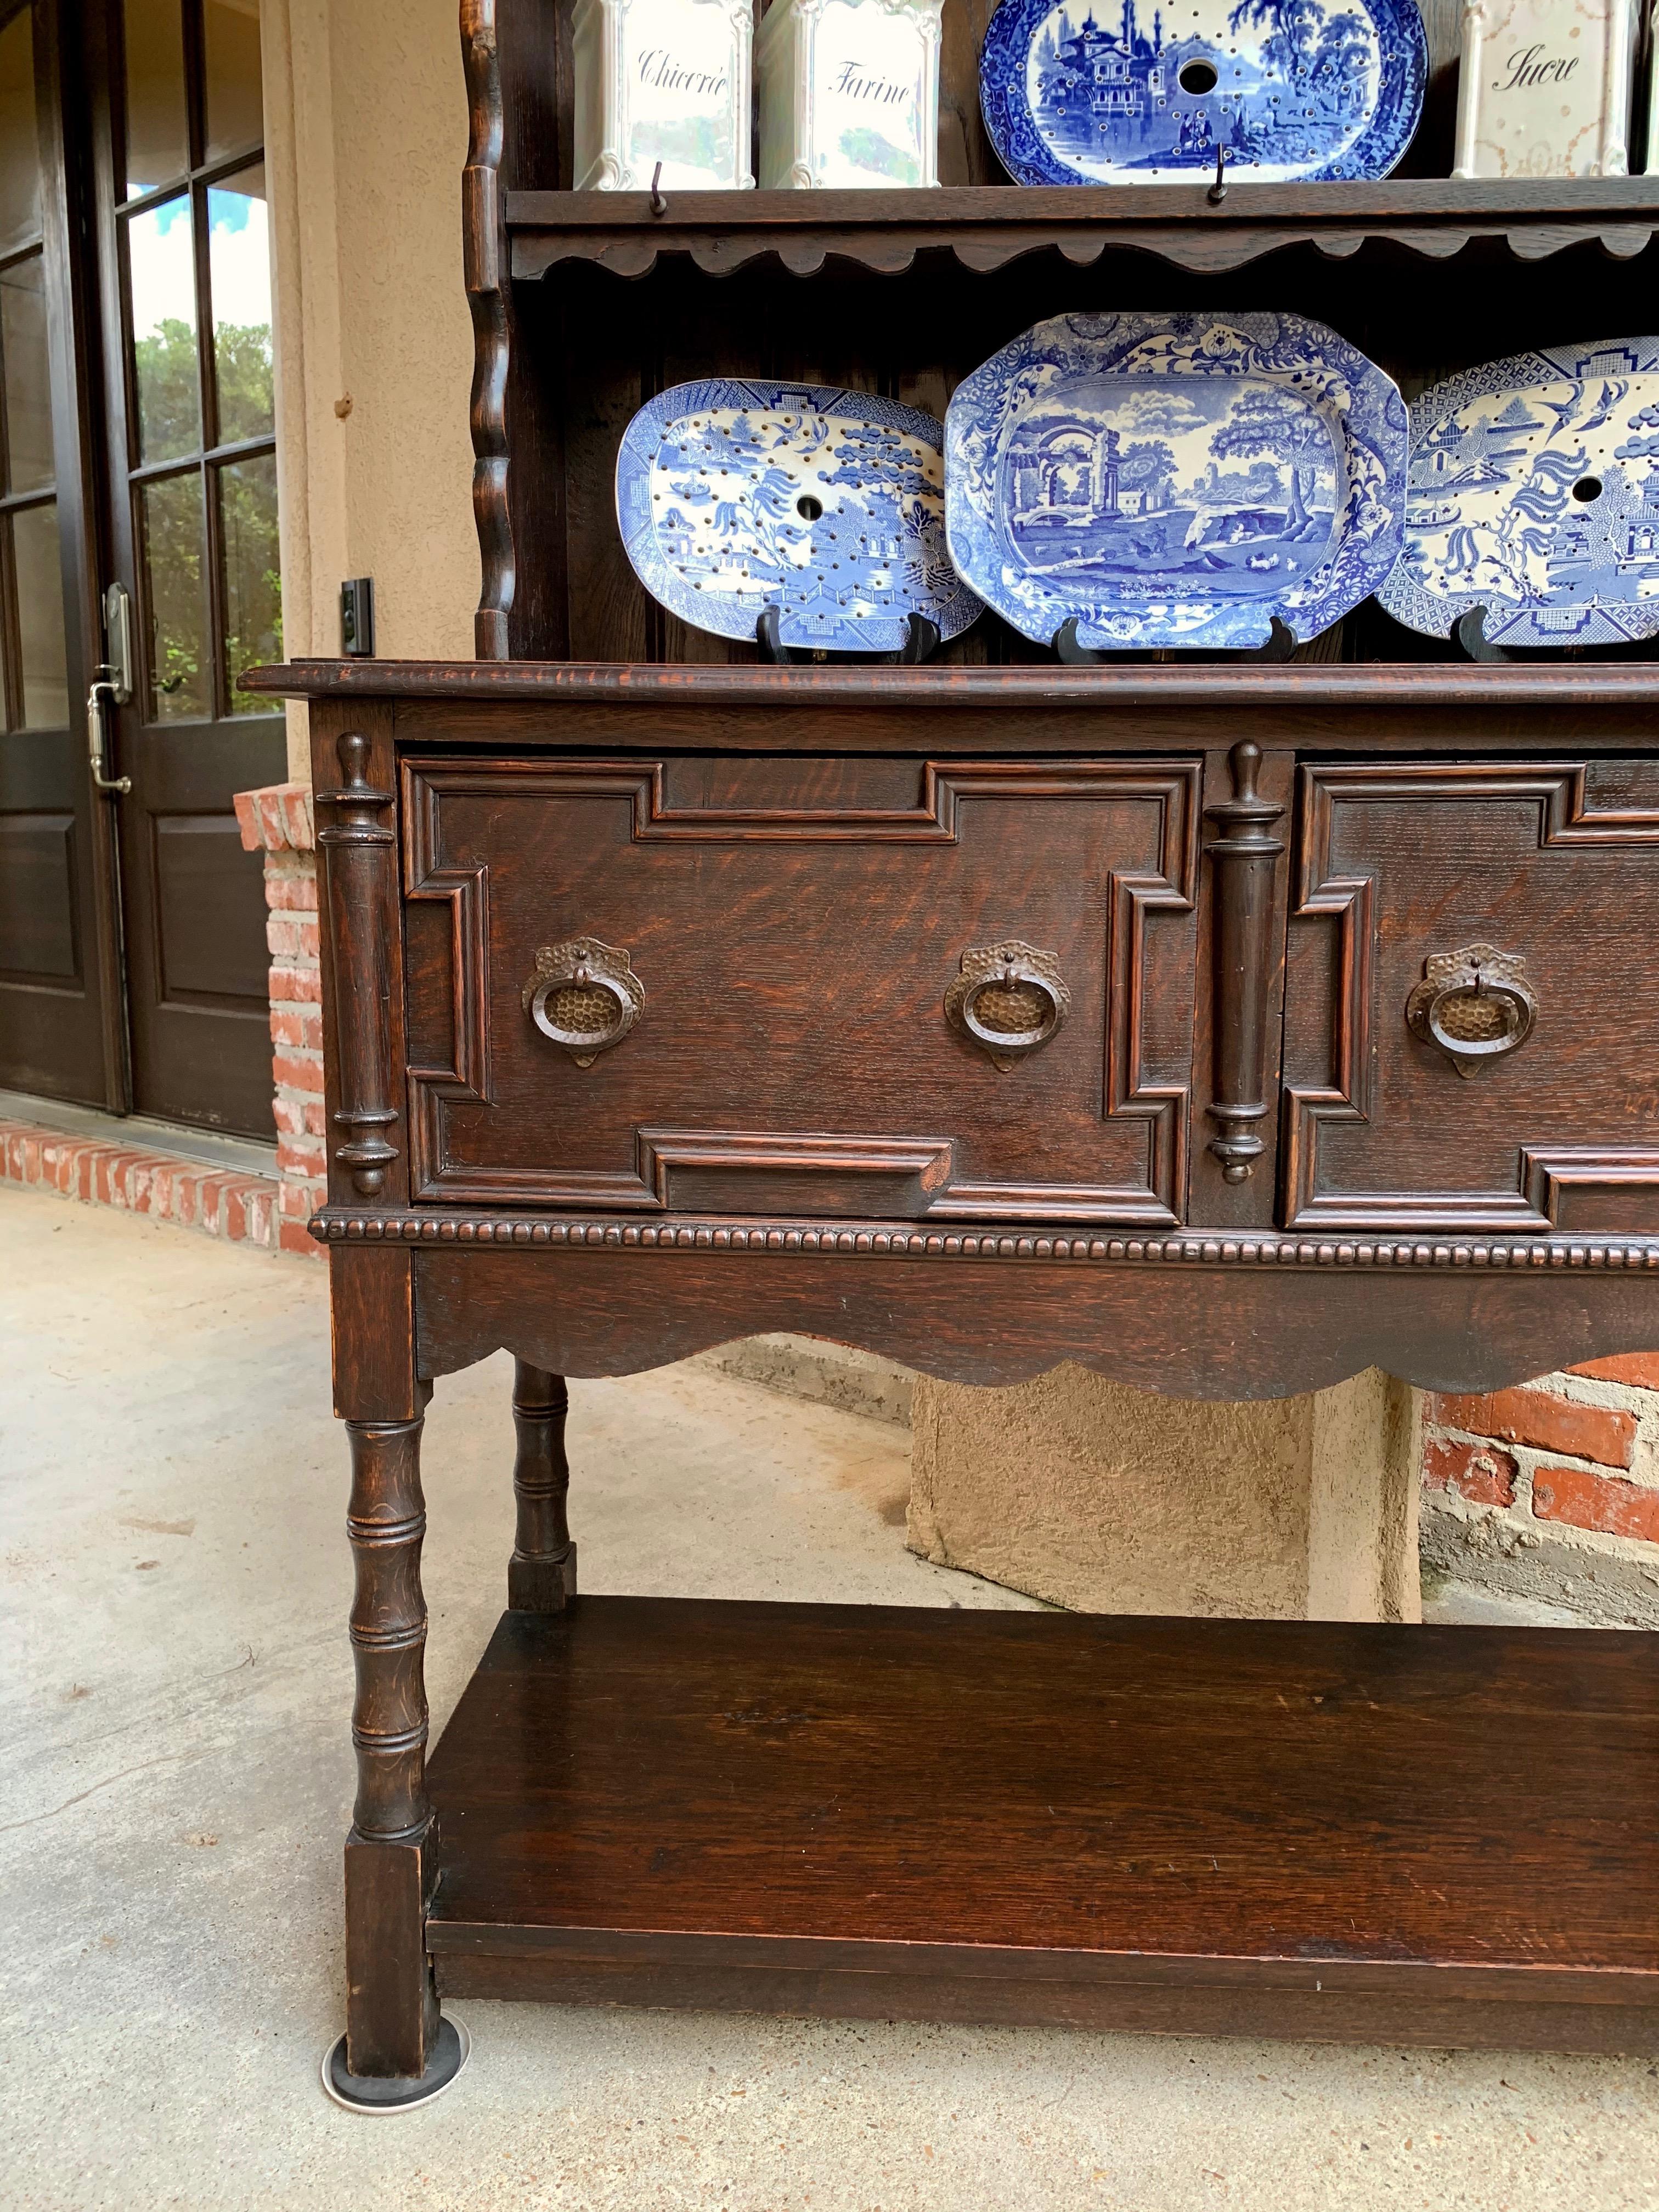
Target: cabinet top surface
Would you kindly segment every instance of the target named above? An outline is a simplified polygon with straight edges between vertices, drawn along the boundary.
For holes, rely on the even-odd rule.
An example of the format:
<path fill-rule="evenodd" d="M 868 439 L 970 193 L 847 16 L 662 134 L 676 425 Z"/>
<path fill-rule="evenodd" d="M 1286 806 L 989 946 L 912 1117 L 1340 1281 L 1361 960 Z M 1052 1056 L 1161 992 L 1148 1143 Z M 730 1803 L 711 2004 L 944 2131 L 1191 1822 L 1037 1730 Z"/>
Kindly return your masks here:
<path fill-rule="evenodd" d="M 1648 707 L 1659 704 L 1659 659 L 1632 663 L 1547 663 L 1537 666 L 1456 664 L 1148 665 L 1079 670 L 1060 666 L 781 667 L 528 661 L 406 661 L 386 659 L 307 659 L 252 670 L 241 680 L 246 692 L 307 699 L 527 701 L 653 705 L 804 705 L 872 708 L 911 707 L 988 708 L 1170 707 L 1315 708 L 1358 705 L 1419 708 Z"/>

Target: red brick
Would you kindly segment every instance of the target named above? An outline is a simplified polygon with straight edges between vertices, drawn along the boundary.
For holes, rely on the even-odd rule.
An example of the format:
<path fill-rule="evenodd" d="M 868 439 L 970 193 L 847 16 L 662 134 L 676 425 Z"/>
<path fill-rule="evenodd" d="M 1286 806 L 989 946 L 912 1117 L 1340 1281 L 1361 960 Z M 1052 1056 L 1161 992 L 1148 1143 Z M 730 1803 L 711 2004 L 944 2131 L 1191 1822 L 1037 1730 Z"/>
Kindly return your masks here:
<path fill-rule="evenodd" d="M 240 831 L 241 841 L 244 849 L 251 852 L 259 850 L 263 843 L 256 805 L 257 793 L 250 791 L 234 794 L 234 804 Z"/>
<path fill-rule="evenodd" d="M 287 845 L 286 830 L 283 817 L 279 787 L 270 787 L 252 794 L 261 842 L 268 850 L 281 850 Z"/>
<path fill-rule="evenodd" d="M 1659 1544 L 1659 1491 L 1616 1476 L 1606 1476 L 1570 1468 L 1553 1466 L 1538 1469 L 1533 1485 L 1534 1513 L 1537 1518 Z"/>
<path fill-rule="evenodd" d="M 284 826 L 285 840 L 289 849 L 300 853 L 309 853 L 315 847 L 310 789 L 305 784 L 294 783 L 280 787 L 280 809 Z"/>
<path fill-rule="evenodd" d="M 270 996 L 273 1002 L 320 1004 L 320 973 L 316 966 L 298 965 L 285 963 L 272 964 L 270 972 Z"/>
<path fill-rule="evenodd" d="M 267 906 L 273 911 L 316 912 L 318 904 L 317 888 L 314 867 L 309 861 L 291 856 L 286 866 L 267 863 L 265 879 Z"/>
<path fill-rule="evenodd" d="M 1571 1403 L 1543 1390 L 1519 1389 L 1474 1396 L 1437 1396 L 1431 1400 L 1427 1417 L 1434 1424 L 1620 1468 L 1628 1468 L 1632 1463 L 1636 1429 L 1635 1417 L 1626 1412 Z"/>
<path fill-rule="evenodd" d="M 273 1078 L 276 1085 L 320 1096 L 324 1088 L 320 1054 L 315 1052 L 307 1058 L 290 1049 L 278 1054 L 273 1059 Z"/>
<path fill-rule="evenodd" d="M 272 1245 L 275 1213 L 275 1189 L 268 1182 L 256 1188 L 250 1183 L 243 1200 L 247 1241 L 267 1249 Z"/>
<path fill-rule="evenodd" d="M 322 1022 L 320 1007 L 313 1005 L 290 1005 L 272 1003 L 270 1016 L 270 1030 L 274 1042 L 280 1047 L 298 1047 L 307 1049 L 320 1049 L 322 1040 Z"/>
<path fill-rule="evenodd" d="M 283 1135 L 279 1137 L 276 1153 L 278 1169 L 284 1176 L 316 1179 L 326 1176 L 325 1146 L 320 1138 L 300 1138 Z"/>
<path fill-rule="evenodd" d="M 1634 1352 L 1586 1364 L 1571 1370 L 1576 1375 L 1659 1391 L 1659 1352 Z"/>
<path fill-rule="evenodd" d="M 1429 1488 L 1451 1491 L 1473 1503 L 1502 1506 L 1513 1504 L 1518 1466 L 1512 1455 L 1495 1444 L 1478 1444 L 1432 1437 L 1426 1441 L 1424 1454 L 1424 1480 Z"/>
<path fill-rule="evenodd" d="M 284 1218 L 279 1224 L 277 1249 L 283 1252 L 322 1257 L 322 1249 L 310 1235 L 303 1222 Z"/>
<path fill-rule="evenodd" d="M 289 1219 L 306 1220 L 325 1202 L 325 1188 L 322 1183 L 296 1179 L 284 1179 L 280 1185 L 278 1204 L 281 1215 Z"/>

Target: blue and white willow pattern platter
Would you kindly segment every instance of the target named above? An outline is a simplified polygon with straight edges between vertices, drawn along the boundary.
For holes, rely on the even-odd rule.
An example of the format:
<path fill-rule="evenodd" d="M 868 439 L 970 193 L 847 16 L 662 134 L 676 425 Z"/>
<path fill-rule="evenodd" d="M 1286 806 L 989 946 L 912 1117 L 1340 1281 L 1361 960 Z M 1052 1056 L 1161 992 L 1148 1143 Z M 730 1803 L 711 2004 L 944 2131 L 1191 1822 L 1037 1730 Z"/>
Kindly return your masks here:
<path fill-rule="evenodd" d="M 1413 441 L 1404 554 L 1379 597 L 1387 611 L 1412 629 L 1443 637 L 1477 605 L 1486 607 L 1486 636 L 1495 643 L 1527 647 L 1618 644 L 1659 635 L 1659 337 L 1542 349 L 1474 369 L 1429 390 L 1411 408 Z"/>
<path fill-rule="evenodd" d="M 1216 171 L 1218 158 L 1254 182 L 1370 179 L 1385 177 L 1403 156 L 1420 118 L 1429 58 L 1418 0 L 1002 0 L 988 29 L 980 62 L 981 102 L 988 131 L 1003 165 L 1020 185 L 1193 182 Z"/>
<path fill-rule="evenodd" d="M 1037 325 L 972 374 L 956 391 L 946 422 L 946 509 L 951 556 L 975 592 L 1025 636 L 1046 643 L 1073 617 L 1079 645 L 1098 650 L 1158 647 L 1246 649 L 1267 643 L 1276 614 L 1304 641 L 1328 628 L 1382 585 L 1400 554 L 1408 447 L 1407 410 L 1395 386 L 1375 365 L 1325 326 L 1289 313 L 1065 315 Z"/>
<path fill-rule="evenodd" d="M 615 495 L 628 557 L 649 592 L 670 611 L 702 630 L 753 641 L 761 613 L 777 607 L 783 646 L 857 652 L 891 652 L 906 645 L 912 611 L 935 623 L 944 641 L 965 630 L 982 610 L 953 568 L 945 544 L 942 428 L 933 417 L 870 394 L 811 386 L 710 379 L 671 387 L 647 404 L 629 423 L 618 453 Z"/>

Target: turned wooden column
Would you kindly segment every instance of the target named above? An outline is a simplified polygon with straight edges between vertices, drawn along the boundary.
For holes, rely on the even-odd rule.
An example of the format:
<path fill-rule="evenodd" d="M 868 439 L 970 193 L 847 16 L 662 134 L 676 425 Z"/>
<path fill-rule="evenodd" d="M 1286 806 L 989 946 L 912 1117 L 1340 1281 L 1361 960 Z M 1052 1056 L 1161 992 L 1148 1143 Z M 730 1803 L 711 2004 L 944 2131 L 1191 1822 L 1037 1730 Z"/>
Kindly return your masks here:
<path fill-rule="evenodd" d="M 565 1379 L 517 1360 L 512 1406 L 518 1442 L 514 1478 L 517 1511 L 515 1547 L 507 1571 L 510 1609 L 550 1613 L 560 1611 L 576 1589 L 576 1547 L 570 1537 L 566 1515 L 569 1474 L 563 1438 L 568 1400 Z"/>
<path fill-rule="evenodd" d="M 1204 847 L 1216 870 L 1213 1046 L 1213 1097 L 1207 1110 L 1218 1132 L 1208 1144 L 1230 1185 L 1248 1182 L 1265 1149 L 1258 1127 L 1271 1109 L 1264 1093 L 1270 974 L 1269 938 L 1275 869 L 1285 846 L 1272 830 L 1286 810 L 1282 804 L 1261 797 L 1257 787 L 1263 753 L 1249 739 L 1232 746 L 1229 762 L 1233 796 L 1206 808 L 1206 817 L 1219 830 Z"/>
<path fill-rule="evenodd" d="M 354 1472 L 347 1526 L 356 1565 L 356 1595 L 349 1621 L 357 1682 L 352 1723 L 358 1776 L 353 1825 L 346 1846 L 348 2064 L 353 2074 L 379 2076 L 420 2075 L 424 2070 L 438 2025 L 437 2006 L 424 1947 L 424 1852 L 431 1819 L 423 1780 L 428 1721 L 422 1664 L 427 1621 L 419 1569 L 426 1516 L 418 1468 L 422 1418 L 399 1421 L 347 1420 Z"/>

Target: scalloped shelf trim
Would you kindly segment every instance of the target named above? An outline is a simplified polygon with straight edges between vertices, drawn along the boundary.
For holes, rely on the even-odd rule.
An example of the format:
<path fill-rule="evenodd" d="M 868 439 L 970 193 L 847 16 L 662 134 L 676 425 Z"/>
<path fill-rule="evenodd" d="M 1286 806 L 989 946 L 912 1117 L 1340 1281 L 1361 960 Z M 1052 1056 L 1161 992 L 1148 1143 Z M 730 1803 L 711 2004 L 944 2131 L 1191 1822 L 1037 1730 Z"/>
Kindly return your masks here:
<path fill-rule="evenodd" d="M 1591 240 L 1618 261 L 1642 253 L 1659 231 L 1659 191 L 1651 178 L 1471 186 L 1437 179 L 1374 185 L 1233 185 L 1224 207 L 1211 206 L 1202 189 L 980 186 L 863 195 L 848 191 L 768 193 L 668 195 L 665 214 L 653 216 L 645 194 L 509 192 L 506 197 L 514 276 L 532 282 L 567 258 L 587 259 L 629 277 L 647 274 L 662 252 L 686 254 L 705 273 L 721 276 L 769 254 L 796 275 L 814 275 L 830 258 L 851 260 L 877 273 L 903 273 L 921 251 L 949 251 L 965 269 L 987 274 L 1025 254 L 1054 248 L 1076 266 L 1089 266 L 1112 246 L 1145 251 L 1190 270 L 1224 271 L 1292 244 L 1310 243 L 1331 258 L 1348 258 L 1375 236 L 1426 258 L 1449 258 L 1478 239 L 1504 239 L 1518 261 L 1533 262 Z"/>
<path fill-rule="evenodd" d="M 405 1214 L 371 1215 L 328 1209 L 312 1218 L 309 1233 L 321 1243 L 365 1243 L 531 1249 L 585 1247 L 902 1259 L 1004 1261 L 1106 1264 L 1271 1267 L 1633 1270 L 1659 1272 L 1659 1239 L 1310 1239 L 1280 1236 L 1054 1237 L 897 1229 L 871 1224 L 700 1222 L 657 1225 L 630 1221 L 564 1222 L 533 1218 Z"/>

